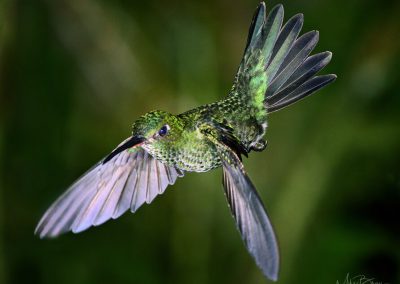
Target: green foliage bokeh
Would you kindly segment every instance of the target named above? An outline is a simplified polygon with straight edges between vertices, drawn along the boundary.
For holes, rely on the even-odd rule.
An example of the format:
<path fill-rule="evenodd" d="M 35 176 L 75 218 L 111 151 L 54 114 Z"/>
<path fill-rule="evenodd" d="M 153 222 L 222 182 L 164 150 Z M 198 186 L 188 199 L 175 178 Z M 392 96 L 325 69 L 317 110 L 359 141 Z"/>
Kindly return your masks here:
<path fill-rule="evenodd" d="M 256 1 L 152 1 L 2 0 L 0 7 L 0 283 L 248 283 L 266 283 L 265 279 L 245 249 L 235 227 L 222 192 L 220 169 L 204 174 L 188 174 L 148 206 L 143 206 L 135 215 L 129 214 L 78 235 L 68 234 L 53 240 L 41 240 L 32 234 L 36 224 L 44 211 L 76 178 L 130 134 L 130 125 L 139 115 L 156 108 L 176 113 L 217 100 L 228 92 L 241 56 Z M 277 233 L 281 250 L 281 270 L 279 283 L 342 283 L 346 276 L 364 275 L 381 282 L 400 283 L 400 225 L 398 220 L 400 205 L 400 96 L 398 89 L 400 58 L 400 6 L 398 1 L 301 0 L 283 2 L 287 19 L 300 11 L 306 16 L 303 31 L 320 30 L 320 42 L 315 51 L 333 51 L 333 60 L 324 72 L 338 74 L 337 81 L 310 98 L 269 117 L 268 148 L 264 153 L 253 153 L 244 162 L 265 203 Z M 278 2 L 266 2 L 269 8 Z"/>

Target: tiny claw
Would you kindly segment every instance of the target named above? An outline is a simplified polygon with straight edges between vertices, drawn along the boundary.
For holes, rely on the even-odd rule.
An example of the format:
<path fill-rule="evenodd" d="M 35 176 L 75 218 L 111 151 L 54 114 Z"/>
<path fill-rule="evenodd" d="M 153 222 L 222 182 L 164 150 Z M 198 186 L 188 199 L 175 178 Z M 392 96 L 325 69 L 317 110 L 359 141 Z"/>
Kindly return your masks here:
<path fill-rule="evenodd" d="M 267 141 L 261 139 L 261 140 L 258 141 L 251 145 L 251 150 L 253 150 L 259 152 L 264 151 L 267 146 Z"/>

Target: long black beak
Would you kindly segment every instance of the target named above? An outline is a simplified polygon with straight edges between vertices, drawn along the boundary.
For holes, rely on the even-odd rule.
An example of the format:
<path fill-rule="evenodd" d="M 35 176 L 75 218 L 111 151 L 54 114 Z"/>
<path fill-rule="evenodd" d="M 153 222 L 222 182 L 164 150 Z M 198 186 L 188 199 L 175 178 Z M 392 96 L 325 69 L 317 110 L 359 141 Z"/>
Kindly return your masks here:
<path fill-rule="evenodd" d="M 113 157 L 125 150 L 133 147 L 145 141 L 145 138 L 140 136 L 132 136 L 124 141 L 116 148 L 103 160 L 102 164 L 104 164 L 111 160 Z"/>

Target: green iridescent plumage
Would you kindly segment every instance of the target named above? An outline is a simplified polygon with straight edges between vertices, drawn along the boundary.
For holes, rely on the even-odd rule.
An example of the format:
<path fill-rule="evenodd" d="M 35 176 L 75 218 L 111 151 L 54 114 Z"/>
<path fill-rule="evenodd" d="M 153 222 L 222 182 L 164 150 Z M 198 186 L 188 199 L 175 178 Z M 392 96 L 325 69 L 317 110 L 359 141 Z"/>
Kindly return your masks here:
<path fill-rule="evenodd" d="M 276 5 L 267 16 L 265 4 L 261 3 L 256 12 L 251 25 L 245 51 L 231 90 L 226 97 L 217 102 L 199 107 L 177 115 L 162 111 L 149 112 L 135 121 L 132 127 L 132 136 L 125 140 L 113 151 L 74 183 L 47 211 L 37 226 L 36 231 L 41 237 L 53 237 L 67 231 L 80 232 L 94 225 L 99 225 L 110 219 L 115 219 L 128 210 L 135 211 L 144 203 L 149 203 L 186 171 L 203 172 L 223 166 L 223 184 L 228 203 L 246 247 L 266 276 L 274 281 L 278 278 L 279 256 L 276 238 L 267 214 L 254 186 L 245 171 L 240 158 L 252 151 L 263 151 L 266 145 L 264 137 L 266 131 L 268 114 L 281 109 L 313 93 L 335 80 L 336 75 L 315 75 L 328 64 L 331 58 L 330 51 L 308 56 L 318 42 L 318 32 L 312 31 L 298 37 L 303 23 L 303 15 L 299 14 L 289 19 L 283 27 L 283 5 Z"/>

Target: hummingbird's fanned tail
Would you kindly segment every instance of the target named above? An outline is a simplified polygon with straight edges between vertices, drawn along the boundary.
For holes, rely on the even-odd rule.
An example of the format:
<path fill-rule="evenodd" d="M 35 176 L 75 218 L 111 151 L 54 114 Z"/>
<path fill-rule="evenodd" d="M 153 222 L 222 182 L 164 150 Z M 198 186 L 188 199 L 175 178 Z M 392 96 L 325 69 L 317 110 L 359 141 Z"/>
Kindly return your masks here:
<path fill-rule="evenodd" d="M 282 27 L 284 12 L 282 5 L 276 5 L 267 16 L 265 6 L 262 1 L 255 14 L 251 25 L 243 58 L 236 76 L 233 90 L 240 95 L 245 97 L 249 104 L 260 110 L 267 109 L 267 113 L 276 111 L 297 101 L 315 92 L 336 79 L 336 75 L 331 74 L 320 76 L 314 76 L 329 63 L 332 55 L 329 51 L 309 56 L 319 40 L 319 33 L 315 30 L 298 37 L 303 25 L 303 14 L 298 14 L 294 16 Z"/>

